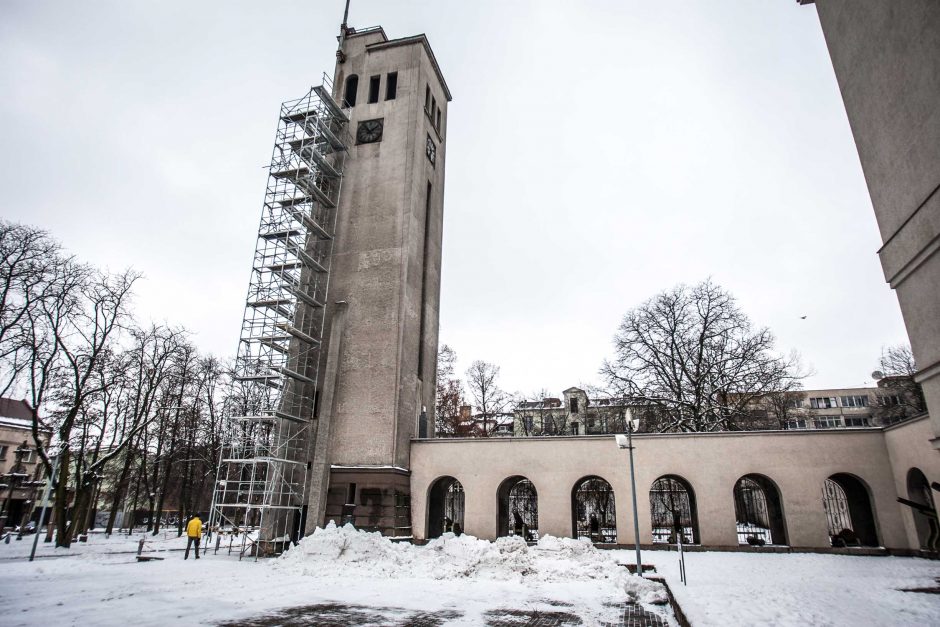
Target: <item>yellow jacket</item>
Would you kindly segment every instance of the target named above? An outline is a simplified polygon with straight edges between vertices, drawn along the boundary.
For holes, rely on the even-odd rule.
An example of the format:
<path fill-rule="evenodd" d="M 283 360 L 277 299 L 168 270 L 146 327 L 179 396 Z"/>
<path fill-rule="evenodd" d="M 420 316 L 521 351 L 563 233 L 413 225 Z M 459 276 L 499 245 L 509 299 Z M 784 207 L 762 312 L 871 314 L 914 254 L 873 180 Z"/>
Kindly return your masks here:
<path fill-rule="evenodd" d="M 197 538 L 201 537 L 202 533 L 202 522 L 199 517 L 194 517 L 187 525 L 187 536 L 191 538 Z"/>

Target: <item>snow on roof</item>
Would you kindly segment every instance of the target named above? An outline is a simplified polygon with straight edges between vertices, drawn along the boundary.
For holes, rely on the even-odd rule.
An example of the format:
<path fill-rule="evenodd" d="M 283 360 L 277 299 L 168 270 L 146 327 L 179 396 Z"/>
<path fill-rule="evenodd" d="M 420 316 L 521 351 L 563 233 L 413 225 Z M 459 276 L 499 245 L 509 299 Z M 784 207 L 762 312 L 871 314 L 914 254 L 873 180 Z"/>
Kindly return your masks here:
<path fill-rule="evenodd" d="M 23 419 L 0 416 L 0 426 L 22 429 L 32 429 L 32 421 Z"/>

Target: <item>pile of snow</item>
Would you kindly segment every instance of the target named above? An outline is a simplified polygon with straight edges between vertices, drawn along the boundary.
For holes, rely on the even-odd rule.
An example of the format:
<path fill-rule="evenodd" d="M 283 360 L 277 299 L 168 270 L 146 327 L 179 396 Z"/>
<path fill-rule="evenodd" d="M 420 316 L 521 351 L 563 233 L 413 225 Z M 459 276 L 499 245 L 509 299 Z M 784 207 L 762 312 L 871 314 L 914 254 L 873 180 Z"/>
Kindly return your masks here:
<path fill-rule="evenodd" d="M 604 580 L 625 591 L 632 599 L 645 604 L 665 603 L 666 596 L 662 585 L 630 574 L 609 552 L 598 550 L 588 541 L 542 535 L 536 546 L 530 547 L 518 536 L 500 538 L 491 542 L 467 535 L 457 536 L 447 533 L 423 546 L 392 542 L 380 534 L 357 530 L 351 524 L 339 528 L 332 522 L 325 528 L 320 528 L 278 559 L 272 562 L 272 568 L 296 574 L 321 577 L 386 578 L 404 577 L 435 580 L 478 579 L 513 581 L 571 581 Z"/>

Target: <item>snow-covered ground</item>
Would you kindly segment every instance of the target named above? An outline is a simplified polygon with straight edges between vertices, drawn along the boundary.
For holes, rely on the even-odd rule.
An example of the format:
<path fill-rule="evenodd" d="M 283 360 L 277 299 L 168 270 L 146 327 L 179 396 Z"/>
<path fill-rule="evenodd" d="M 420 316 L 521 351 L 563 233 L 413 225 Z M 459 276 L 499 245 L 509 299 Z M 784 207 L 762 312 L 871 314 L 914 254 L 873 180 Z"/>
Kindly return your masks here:
<path fill-rule="evenodd" d="M 25 561 L 31 538 L 0 545 L 0 625 L 157 625 L 183 620 L 191 625 L 235 621 L 284 608 L 324 603 L 375 607 L 377 617 L 388 607 L 427 612 L 455 610 L 461 615 L 445 625 L 481 625 L 488 610 L 558 610 L 560 605 L 589 625 L 615 620 L 617 610 L 608 605 L 633 597 L 642 602 L 654 601 L 659 591 L 630 576 L 614 562 L 631 563 L 632 551 L 599 551 L 578 541 L 546 537 L 537 548 L 509 538 L 493 543 L 449 536 L 423 547 L 392 543 L 371 534 L 333 527 L 308 538 L 279 560 L 240 561 L 223 550 L 198 561 L 181 559 L 185 540 L 170 535 L 147 541 L 147 548 L 165 560 L 137 563 L 134 554 L 139 536 L 94 536 L 66 551 L 40 543 L 42 557 L 31 563 Z M 936 586 L 940 563 L 906 558 L 797 554 L 687 553 L 688 587 L 679 583 L 676 553 L 644 552 L 644 562 L 655 564 L 660 575 L 664 575 L 692 625 L 940 625 L 940 595 L 897 591 L 901 588 Z"/>
<path fill-rule="evenodd" d="M 178 620 L 202 624 L 242 619 L 282 608 L 325 603 L 430 611 L 456 610 L 462 615 L 446 625 L 483 625 L 485 612 L 502 609 L 553 611 L 561 609 L 579 616 L 586 626 L 616 621 L 619 605 L 630 597 L 646 603 L 662 598 L 661 588 L 628 575 L 612 553 L 599 551 L 584 542 L 546 537 L 540 547 L 531 548 L 519 539 L 506 538 L 494 543 L 450 534 L 423 547 L 389 541 L 376 535 L 332 527 L 312 535 L 280 559 L 255 561 L 227 555 L 225 550 L 185 562 L 180 551 L 186 540 L 171 538 L 148 543 L 164 560 L 138 563 L 134 554 L 138 538 L 92 536 L 89 541 L 66 551 L 45 546 L 43 554 L 79 553 L 73 557 L 43 557 L 31 563 L 25 561 L 26 541 L 0 546 L 0 621 L 4 626 L 61 624 L 136 625 L 166 624 Z"/>
<path fill-rule="evenodd" d="M 940 562 L 915 558 L 813 554 L 796 554 L 697 552 L 685 554 L 688 585 L 684 586 L 680 580 L 677 553 L 656 551 L 644 553 L 644 560 L 656 565 L 658 573 L 664 575 L 680 607 L 695 627 L 715 625 L 836 626 L 940 625 L 940 594 L 904 592 L 900 589 L 939 586 Z M 617 550 L 619 560 L 632 563 L 634 554 Z"/>

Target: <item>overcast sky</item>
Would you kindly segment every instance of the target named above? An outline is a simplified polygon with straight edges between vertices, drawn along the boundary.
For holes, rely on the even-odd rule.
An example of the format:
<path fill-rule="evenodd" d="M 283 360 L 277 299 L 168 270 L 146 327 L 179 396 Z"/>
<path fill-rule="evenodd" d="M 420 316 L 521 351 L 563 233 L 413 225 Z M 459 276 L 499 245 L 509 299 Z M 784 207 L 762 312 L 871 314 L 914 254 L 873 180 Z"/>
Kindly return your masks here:
<path fill-rule="evenodd" d="M 880 243 L 860 164 L 814 7 L 787 0 L 651 2 L 370 1 L 352 0 L 351 26 L 382 25 L 391 38 L 426 33 L 455 98 L 449 108 L 441 328 L 441 340 L 456 349 L 461 373 L 475 358 L 499 364 L 503 388 L 528 393 L 594 382 L 622 314 L 665 288 L 710 277 L 733 293 L 754 322 L 774 330 L 781 352 L 798 351 L 815 371 L 808 388 L 868 385 L 882 347 L 907 341 L 896 298 L 885 283 L 876 254 Z M 140 315 L 189 327 L 201 349 L 224 357 L 235 353 L 279 103 L 300 96 L 332 67 L 343 1 L 72 1 L 0 0 L 0 216 L 46 228 L 82 259 L 117 270 L 131 265 L 147 276 L 137 289 Z"/>

